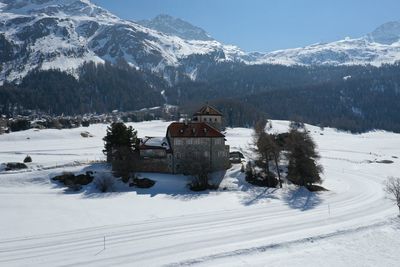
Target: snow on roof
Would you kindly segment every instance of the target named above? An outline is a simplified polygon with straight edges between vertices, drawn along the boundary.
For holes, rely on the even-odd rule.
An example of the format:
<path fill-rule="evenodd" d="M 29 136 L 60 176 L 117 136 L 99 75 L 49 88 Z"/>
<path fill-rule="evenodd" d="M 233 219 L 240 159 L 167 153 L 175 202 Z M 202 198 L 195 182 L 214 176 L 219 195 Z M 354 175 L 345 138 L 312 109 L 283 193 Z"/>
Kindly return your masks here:
<path fill-rule="evenodd" d="M 216 116 L 220 116 L 224 115 L 215 108 L 207 104 L 207 105 L 204 106 L 194 114 L 197 115 L 206 115 Z"/>
<path fill-rule="evenodd" d="M 167 138 L 165 137 L 144 137 L 146 138 L 142 139 L 141 145 L 141 149 L 152 149 L 150 148 L 156 149 L 160 149 L 160 148 L 168 150 L 170 149 L 169 143 Z"/>

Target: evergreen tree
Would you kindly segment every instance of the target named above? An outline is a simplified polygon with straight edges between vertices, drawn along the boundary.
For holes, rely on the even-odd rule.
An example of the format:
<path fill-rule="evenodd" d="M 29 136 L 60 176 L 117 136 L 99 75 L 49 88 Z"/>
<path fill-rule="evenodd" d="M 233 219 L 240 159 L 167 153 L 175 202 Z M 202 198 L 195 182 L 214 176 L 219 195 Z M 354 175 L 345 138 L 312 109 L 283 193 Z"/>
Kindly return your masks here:
<path fill-rule="evenodd" d="M 288 151 L 288 158 L 289 162 L 288 169 L 288 173 L 287 178 L 293 183 L 300 186 L 308 186 L 313 184 L 322 182 L 320 175 L 323 171 L 322 166 L 317 164 L 317 160 L 319 159 L 319 155 L 316 150 L 316 144 L 306 130 L 300 131 L 295 128 L 291 128 L 289 134 L 287 147 Z"/>
<path fill-rule="evenodd" d="M 131 126 L 127 127 L 124 123 L 120 122 L 110 124 L 112 125 L 107 128 L 107 133 L 103 140 L 105 143 L 103 152 L 107 157 L 107 161 L 110 162 L 112 161 L 112 156 L 113 150 L 120 150 L 127 151 L 125 150 L 131 151 L 135 150 L 138 144 L 137 132 Z"/>

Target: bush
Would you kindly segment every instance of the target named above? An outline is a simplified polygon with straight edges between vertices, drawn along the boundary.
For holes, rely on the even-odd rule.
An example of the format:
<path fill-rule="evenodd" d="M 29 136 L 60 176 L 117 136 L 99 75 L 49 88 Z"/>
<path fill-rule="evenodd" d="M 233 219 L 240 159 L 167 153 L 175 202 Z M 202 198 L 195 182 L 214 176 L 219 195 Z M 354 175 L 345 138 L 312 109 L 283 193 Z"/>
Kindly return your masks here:
<path fill-rule="evenodd" d="M 113 176 L 106 174 L 102 174 L 95 178 L 94 183 L 96 187 L 100 192 L 104 193 L 109 192 L 113 192 L 114 190 L 115 179 Z"/>
<path fill-rule="evenodd" d="M 82 132 L 80 133 L 81 137 L 86 138 L 92 137 L 90 133 L 88 132 Z"/>
<path fill-rule="evenodd" d="M 73 173 L 68 172 L 64 172 L 60 175 L 53 178 L 51 179 L 54 181 L 60 182 L 64 184 L 66 186 L 76 191 L 80 190 L 82 186 L 87 185 L 92 182 L 94 178 L 92 172 L 89 171 L 85 173 L 87 174 L 74 175 Z"/>
<path fill-rule="evenodd" d="M 219 186 L 206 183 L 208 184 L 206 184 L 202 183 L 197 180 L 195 180 L 191 182 L 189 186 L 191 191 L 200 192 L 200 191 L 211 190 L 217 190 Z"/>
<path fill-rule="evenodd" d="M 141 178 L 135 178 L 131 184 L 130 182 L 130 187 L 134 187 L 133 186 L 140 188 L 146 188 L 144 189 L 150 188 L 154 186 L 156 182 L 148 178 L 144 178 L 140 179 Z"/>
<path fill-rule="evenodd" d="M 23 162 L 26 163 L 31 163 L 32 162 L 32 158 L 28 155 L 27 155 L 24 160 Z"/>
<path fill-rule="evenodd" d="M 9 123 L 9 127 L 12 132 L 22 131 L 30 129 L 30 122 L 28 120 L 24 119 L 20 119 L 12 121 Z"/>
<path fill-rule="evenodd" d="M 251 176 L 246 176 L 246 181 L 251 184 L 257 186 L 262 187 L 266 187 L 275 188 L 278 186 L 279 182 L 278 180 L 273 173 L 269 173 L 268 175 L 259 173 L 255 174 L 257 175 Z"/>
<path fill-rule="evenodd" d="M 26 169 L 29 167 L 23 163 L 13 162 L 9 163 L 7 163 L 5 169 L 7 171 L 17 170 Z"/>

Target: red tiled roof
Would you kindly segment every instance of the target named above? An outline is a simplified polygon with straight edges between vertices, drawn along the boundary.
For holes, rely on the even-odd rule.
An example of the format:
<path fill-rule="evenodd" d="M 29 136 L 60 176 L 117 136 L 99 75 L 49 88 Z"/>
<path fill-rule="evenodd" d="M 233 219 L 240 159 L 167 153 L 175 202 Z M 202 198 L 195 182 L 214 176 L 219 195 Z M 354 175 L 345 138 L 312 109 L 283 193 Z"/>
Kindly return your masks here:
<path fill-rule="evenodd" d="M 224 115 L 215 108 L 209 105 L 206 105 L 204 106 L 193 115 L 205 115 L 218 116 L 222 116 Z"/>
<path fill-rule="evenodd" d="M 172 137 L 199 137 L 197 138 L 204 137 L 225 137 L 222 133 L 208 124 L 203 122 L 190 122 L 186 123 L 182 122 L 175 122 L 170 124 L 167 130 L 167 135 L 171 136 Z"/>

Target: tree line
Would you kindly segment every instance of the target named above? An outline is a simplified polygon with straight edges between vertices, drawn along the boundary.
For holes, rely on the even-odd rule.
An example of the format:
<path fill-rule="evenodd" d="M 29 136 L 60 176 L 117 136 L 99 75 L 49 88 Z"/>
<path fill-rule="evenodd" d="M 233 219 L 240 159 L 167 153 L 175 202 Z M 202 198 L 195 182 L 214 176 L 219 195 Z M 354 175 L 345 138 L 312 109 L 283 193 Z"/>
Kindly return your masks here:
<path fill-rule="evenodd" d="M 179 68 L 167 67 L 166 72 L 169 76 L 175 73 L 176 79 L 168 83 L 162 78 L 153 73 L 137 70 L 121 60 L 114 65 L 109 63 L 101 64 L 87 63 L 78 70 L 79 79 L 56 70 L 34 71 L 24 78 L 20 84 L 5 84 L 0 87 L 0 114 L 9 114 L 17 110 L 28 109 L 44 111 L 50 114 L 63 114 L 72 115 L 92 112 L 102 113 L 116 110 L 127 111 L 156 106 L 166 103 L 180 105 L 185 113 L 191 114 L 197 106 L 208 102 L 221 110 L 224 115 L 226 126 L 252 127 L 262 117 L 287 120 L 298 120 L 317 125 L 334 127 L 355 132 L 361 132 L 373 129 L 381 129 L 400 132 L 400 114 L 399 110 L 400 94 L 400 64 L 384 65 L 380 67 L 368 66 L 290 66 L 268 65 L 248 66 L 241 63 L 211 63 L 207 61 L 200 65 L 196 82 L 188 79 Z"/>
<path fill-rule="evenodd" d="M 40 71 L 38 70 L 32 72 L 25 77 L 20 84 L 9 84 L 7 83 L 0 87 L 0 114 L 11 114 L 17 109 L 23 109 L 38 110 L 53 115 L 59 115 L 63 114 L 72 115 L 88 113 L 103 113 L 110 112 L 114 110 L 129 111 L 150 107 L 159 106 L 166 102 L 160 92 L 166 88 L 165 81 L 159 77 L 150 73 L 141 72 L 123 63 L 116 65 L 108 63 L 102 64 L 88 63 L 79 68 L 79 80 L 69 74 L 55 70 Z"/>

